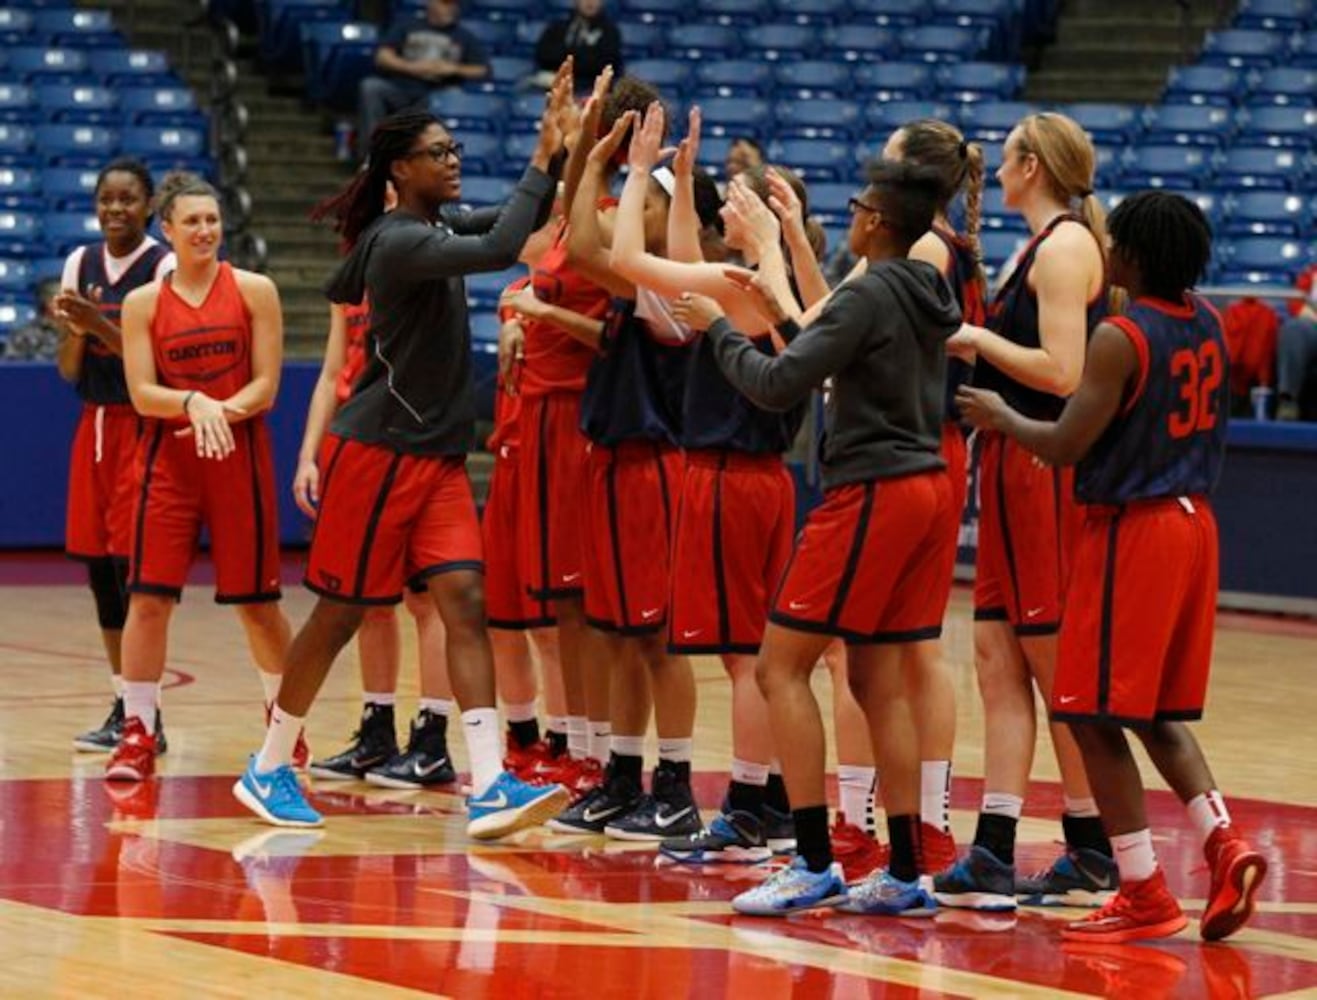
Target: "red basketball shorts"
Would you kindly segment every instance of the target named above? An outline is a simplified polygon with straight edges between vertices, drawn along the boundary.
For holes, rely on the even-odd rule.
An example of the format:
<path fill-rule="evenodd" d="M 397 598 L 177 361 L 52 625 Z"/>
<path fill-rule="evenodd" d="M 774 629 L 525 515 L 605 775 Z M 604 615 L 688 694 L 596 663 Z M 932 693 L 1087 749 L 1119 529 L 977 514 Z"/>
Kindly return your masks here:
<path fill-rule="evenodd" d="M 386 448 L 328 435 L 321 451 L 322 494 L 304 581 L 308 588 L 324 597 L 348 603 L 369 605 L 398 603 L 407 584 L 419 585 L 434 575 L 461 570 L 484 571 L 480 527 L 463 457 L 407 455 Z"/>
<path fill-rule="evenodd" d="M 222 461 L 197 457 L 194 438 L 174 436 L 178 425 L 155 422 L 138 445 L 135 476 L 137 484 L 134 508 L 129 581 L 129 592 L 179 597 L 196 554 L 201 528 L 208 529 L 215 572 L 217 602 L 235 604 L 274 601 L 280 598 L 280 557 L 274 470 L 268 430 L 258 417 L 232 426 L 237 449 Z"/>
<path fill-rule="evenodd" d="M 1019 445 L 997 433 L 982 433 L 979 472 L 979 527 L 974 601 L 976 620 L 1000 620 L 1009 622 L 1019 636 L 1055 635 L 1060 627 L 1075 538 L 1082 519 L 1082 509 L 1073 498 L 1073 471 L 1046 465 Z"/>
<path fill-rule="evenodd" d="M 132 512 L 135 499 L 134 461 L 142 424 L 133 408 L 126 404 L 103 406 L 85 404 L 73 440 L 70 459 L 68 505 L 66 519 L 66 552 L 70 557 L 81 560 L 94 560 L 109 557 L 128 558 L 131 550 Z"/>
<path fill-rule="evenodd" d="M 968 494 L 968 452 L 965 433 L 956 422 L 946 421 L 942 427 L 941 455 L 946 464 L 952 492 L 952 502 L 958 517 L 963 516 Z"/>
<path fill-rule="evenodd" d="M 525 501 L 519 490 L 520 460 L 517 449 L 504 444 L 497 453 L 481 521 L 485 568 L 485 594 L 488 625 L 492 628 L 521 630 L 552 625 L 554 621 L 548 602 L 533 599 L 521 581 L 518 560 L 518 508 Z"/>
<path fill-rule="evenodd" d="M 670 556 L 684 463 L 681 452 L 654 442 L 628 442 L 614 448 L 591 444 L 585 507 L 586 524 L 584 552 L 585 618 L 593 627 L 626 635 L 645 635 L 667 629 L 671 581 Z"/>
<path fill-rule="evenodd" d="M 779 455 L 752 455 L 735 452 L 688 451 L 673 551 L 670 645 L 674 653 L 756 653 L 760 647 L 772 599 L 790 556 L 795 526 L 795 501 L 793 480 Z"/>
<path fill-rule="evenodd" d="M 822 504 L 811 512 L 797 542 L 775 599 L 770 621 L 785 627 L 841 637 L 849 644 L 903 643 L 938 638 L 949 596 L 954 565 L 958 525 L 949 478 L 943 470 L 842 486 L 827 491 Z"/>
<path fill-rule="evenodd" d="M 1212 653 L 1218 580 L 1218 536 L 1214 514 L 1205 499 L 1187 498 L 1133 503 L 1120 508 L 1090 507 L 1080 532 L 1063 625 L 1051 706 L 1052 718 L 1061 721 L 1099 720 L 1136 726 L 1169 720 L 1195 720 L 1202 716 Z"/>
<path fill-rule="evenodd" d="M 521 416 L 520 481 L 524 501 L 518 505 L 518 555 L 522 580 L 533 596 L 542 600 L 580 596 L 583 588 L 583 507 L 586 489 L 588 441 L 580 431 L 580 395 L 575 393 L 553 393 L 548 395 L 524 397 Z"/>

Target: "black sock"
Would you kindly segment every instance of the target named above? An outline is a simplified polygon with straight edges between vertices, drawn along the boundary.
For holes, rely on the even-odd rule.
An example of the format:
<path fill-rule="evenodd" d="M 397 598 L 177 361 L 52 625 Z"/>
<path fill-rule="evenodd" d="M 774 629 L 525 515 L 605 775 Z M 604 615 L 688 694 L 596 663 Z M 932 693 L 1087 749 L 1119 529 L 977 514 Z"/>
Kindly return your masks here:
<path fill-rule="evenodd" d="M 828 811 L 826 805 L 821 805 L 793 810 L 797 854 L 804 859 L 810 872 L 819 873 L 827 870 L 833 860 L 828 829 Z"/>
<path fill-rule="evenodd" d="M 540 737 L 538 722 L 535 718 L 523 721 L 509 721 L 508 728 L 514 741 L 519 748 L 526 748 L 537 742 Z"/>
<path fill-rule="evenodd" d="M 1109 858 L 1113 856 L 1111 844 L 1104 831 L 1100 817 L 1078 817 L 1063 813 L 1062 820 L 1065 842 L 1070 849 L 1087 849 L 1104 855 Z"/>
<path fill-rule="evenodd" d="M 757 817 L 761 817 L 766 796 L 766 787 L 761 785 L 753 785 L 733 780 L 729 783 L 728 798 L 728 806 L 730 810 L 736 810 L 748 812 Z"/>
<path fill-rule="evenodd" d="M 975 846 L 986 848 L 1000 861 L 1006 864 L 1014 865 L 1014 847 L 1018 820 L 1012 817 L 994 814 L 980 813 L 973 842 Z"/>
<path fill-rule="evenodd" d="M 556 758 L 568 752 L 568 738 L 566 733 L 551 730 L 547 730 L 545 736 L 552 756 Z"/>
<path fill-rule="evenodd" d="M 656 771 L 661 769 L 668 777 L 669 782 L 678 785 L 689 786 L 691 778 L 691 761 L 673 761 L 660 758 Z"/>
<path fill-rule="evenodd" d="M 643 772 L 643 760 L 641 756 L 624 755 L 611 753 L 608 768 L 609 774 L 607 785 L 610 790 L 620 784 L 624 785 L 627 793 L 637 792 L 642 788 Z"/>
<path fill-rule="evenodd" d="M 887 822 L 890 850 L 889 871 L 893 877 L 904 882 L 912 882 L 919 876 L 916 855 L 916 846 L 919 833 L 920 816 L 916 815 L 887 816 Z"/>
<path fill-rule="evenodd" d="M 770 773 L 765 788 L 765 804 L 778 812 L 783 814 L 792 812 L 783 779 L 780 774 Z"/>

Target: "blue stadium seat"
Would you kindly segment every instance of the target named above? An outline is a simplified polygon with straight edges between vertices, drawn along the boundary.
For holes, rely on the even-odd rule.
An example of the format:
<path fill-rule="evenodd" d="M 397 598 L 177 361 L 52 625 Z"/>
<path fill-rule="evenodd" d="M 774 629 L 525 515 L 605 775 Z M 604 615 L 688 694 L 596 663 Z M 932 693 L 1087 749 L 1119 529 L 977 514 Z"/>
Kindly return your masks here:
<path fill-rule="evenodd" d="M 32 30 L 45 37 L 49 45 L 79 48 L 116 47 L 123 45 L 123 39 L 115 27 L 111 13 L 107 10 L 93 10 L 70 8 L 52 8 L 35 11 Z"/>
<path fill-rule="evenodd" d="M 1310 150 L 1317 147 L 1317 109 L 1304 107 L 1264 106 L 1245 110 L 1239 113 L 1239 132 L 1235 141 L 1236 145 L 1247 146 L 1290 147 Z"/>
<path fill-rule="evenodd" d="M 1117 183 L 1123 172 L 1123 158 L 1127 147 L 1123 144 L 1094 144 L 1095 164 L 1094 187 L 1098 188 L 1109 187 Z"/>
<path fill-rule="evenodd" d="M 774 115 L 777 123 L 776 136 L 780 138 L 830 138 L 848 141 L 859 138 L 863 128 L 863 114 L 861 106 L 842 99 L 809 100 L 803 99 L 780 100 L 774 107 Z"/>
<path fill-rule="evenodd" d="M 465 283 L 468 302 L 472 309 L 492 310 L 497 308 L 501 295 L 513 277 L 506 272 L 498 272 L 473 274 L 467 277 Z"/>
<path fill-rule="evenodd" d="M 706 136 L 701 137 L 698 159 L 699 164 L 705 167 L 718 176 L 722 175 L 728 153 L 734 141 L 734 137 L 728 136 Z"/>
<path fill-rule="evenodd" d="M 30 293 L 35 283 L 34 271 L 31 263 L 25 260 L 9 259 L 0 259 L 0 294 L 9 295 L 16 293 Z"/>
<path fill-rule="evenodd" d="M 758 24 L 763 21 L 768 13 L 764 0 L 697 0 L 695 5 L 702 20 L 728 25 L 747 26 Z"/>
<path fill-rule="evenodd" d="M 769 150 L 771 161 L 791 168 L 805 180 L 843 181 L 854 174 L 851 147 L 845 143 L 827 140 L 789 138 L 772 143 Z"/>
<path fill-rule="evenodd" d="M 1277 67 L 1257 72 L 1250 76 L 1248 93 L 1246 98 L 1248 105 L 1265 105 L 1270 104 L 1306 107 L 1317 106 L 1317 70 L 1297 67 Z"/>
<path fill-rule="evenodd" d="M 667 44 L 667 33 L 668 25 L 639 22 L 618 23 L 623 37 L 624 54 L 628 60 L 649 57 L 670 58 L 673 54 Z"/>
<path fill-rule="evenodd" d="M 1141 141 L 1151 144 L 1172 144 L 1220 147 L 1227 144 L 1234 130 L 1234 115 L 1229 108 L 1214 105 L 1167 104 L 1150 107 L 1145 119 L 1146 133 Z"/>
<path fill-rule="evenodd" d="M 627 74 L 650 83 L 665 94 L 685 94 L 691 89 L 694 67 L 688 61 L 676 59 L 645 59 L 628 62 L 626 66 Z"/>
<path fill-rule="evenodd" d="M 940 65 L 934 73 L 938 86 L 938 93 L 941 98 L 964 103 L 989 100 L 1005 100 L 1013 98 L 1023 86 L 1025 79 L 1024 66 L 1001 63 L 963 62 Z"/>
<path fill-rule="evenodd" d="M 10 83 L 0 83 L 0 123 L 19 123 L 34 124 L 42 118 L 43 112 L 38 106 L 34 88 L 26 84 Z"/>
<path fill-rule="evenodd" d="M 24 46 L 11 48 L 8 53 L 8 74 L 20 81 L 36 83 L 60 83 L 93 82 L 89 77 L 89 63 L 87 54 L 80 50 L 65 48 L 31 47 Z"/>
<path fill-rule="evenodd" d="M 849 201 L 857 189 L 854 183 L 846 183 L 823 182 L 810 185 L 809 191 L 809 209 L 811 214 L 819 217 L 825 225 L 847 225 L 849 220 Z"/>
<path fill-rule="evenodd" d="M 53 84 L 41 84 L 36 89 L 37 100 L 43 111 L 52 121 L 76 124 L 106 124 L 117 125 L 122 118 L 118 97 L 110 88 L 87 85 Z"/>
<path fill-rule="evenodd" d="M 35 138 L 33 127 L 25 124 L 11 123 L 0 123 L 0 165 L 31 167 L 38 166 L 39 160 L 33 151 Z"/>
<path fill-rule="evenodd" d="M 734 97 L 716 98 L 700 100 L 704 133 L 711 135 L 747 135 L 758 137 L 770 134 L 772 130 L 771 105 L 763 99 Z"/>
<path fill-rule="evenodd" d="M 1299 273 L 1312 258 L 1311 249 L 1299 241 L 1279 238 L 1256 237 L 1238 239 L 1231 242 L 1226 253 L 1222 277 L 1224 281 L 1291 285 Z"/>
<path fill-rule="evenodd" d="M 944 102 L 926 101 L 890 101 L 868 105 L 866 116 L 867 122 L 874 135 L 870 136 L 880 149 L 891 133 L 909 121 L 925 118 L 935 118 L 956 124 L 958 117 L 951 105 Z"/>
<path fill-rule="evenodd" d="M 1029 241 L 1029 233 L 1007 230 L 985 230 L 979 235 L 983 253 L 985 271 L 990 281 L 995 280 L 1005 266 Z"/>
<path fill-rule="evenodd" d="M 52 168 L 42 171 L 42 190 L 50 206 L 60 211 L 89 212 L 93 209 L 98 170 L 94 168 Z"/>
<path fill-rule="evenodd" d="M 543 19 L 517 21 L 514 26 L 512 38 L 500 49 L 500 54 L 511 55 L 529 58 L 533 58 L 536 44 L 547 24 Z M 624 30 L 624 36 L 631 31 L 631 26 L 627 25 Z M 630 47 L 630 38 L 626 37 L 628 48 Z"/>
<path fill-rule="evenodd" d="M 545 16 L 548 12 L 544 10 L 542 5 L 533 0 L 480 0 L 478 8 L 481 15 L 491 20 L 517 21 L 524 18 Z"/>
<path fill-rule="evenodd" d="M 125 87 L 118 92 L 119 104 L 126 124 L 199 128 L 208 127 L 206 113 L 198 108 L 192 91 L 182 87 Z"/>
<path fill-rule="evenodd" d="M 848 4 L 846 0 L 775 0 L 773 7 L 773 19 L 778 22 L 794 21 L 798 23 L 824 26 L 838 23 L 847 17 L 853 4 Z"/>
<path fill-rule="evenodd" d="M 131 49 L 115 49 L 93 50 L 87 55 L 90 70 L 102 84 L 112 86 L 124 84 L 134 86 L 182 86 L 181 82 L 170 68 L 166 54 L 157 50 Z"/>
<path fill-rule="evenodd" d="M 742 31 L 741 40 L 746 49 L 760 58 L 772 61 L 808 58 L 817 53 L 818 33 L 813 26 L 786 23 L 781 24 L 761 24 Z"/>
<path fill-rule="evenodd" d="M 496 55 L 489 58 L 490 73 L 488 77 L 478 82 L 479 89 L 492 93 L 509 94 L 515 93 L 522 81 L 535 72 L 536 68 L 532 59 L 516 56 Z"/>
<path fill-rule="evenodd" d="M 1138 110 L 1135 106 L 1127 104 L 1083 102 L 1066 105 L 1058 110 L 1070 117 L 1086 130 L 1095 142 L 1116 143 L 1130 142 L 1143 127 Z"/>
<path fill-rule="evenodd" d="M 731 57 L 735 53 L 743 50 L 740 32 L 728 26 L 699 24 L 678 24 L 667 29 L 667 40 L 672 56 L 691 59 Z"/>
<path fill-rule="evenodd" d="M 515 186 L 515 182 L 509 178 L 497 177 L 471 176 L 463 178 L 462 185 L 461 202 L 466 205 L 478 207 L 502 204 L 507 198 Z"/>
<path fill-rule="evenodd" d="M 903 30 L 900 34 L 901 53 L 904 58 L 933 62 L 952 62 L 973 60 L 987 49 L 990 35 L 986 30 L 939 25 L 924 25 Z"/>
<path fill-rule="evenodd" d="M 39 39 L 32 39 L 34 18 L 32 11 L 11 7 L 2 7 L 0 11 L 0 42 L 7 46 L 14 45 L 30 44 Z"/>
<path fill-rule="evenodd" d="M 1313 18 L 1312 0 L 1240 0 L 1234 23 L 1235 28 L 1275 30 L 1291 32 L 1304 28 Z"/>
<path fill-rule="evenodd" d="M 1185 67 L 1174 67 L 1169 71 L 1167 87 L 1162 100 L 1168 103 L 1213 104 L 1231 106 L 1243 92 L 1244 77 L 1236 70 L 1223 66 L 1198 65 Z"/>
<path fill-rule="evenodd" d="M 349 14 L 340 0 L 265 0 L 256 7 L 260 26 L 258 51 L 261 64 L 266 68 L 278 71 L 293 71 L 308 69 L 303 63 L 302 28 L 315 21 L 342 23 Z"/>
<path fill-rule="evenodd" d="M 757 97 L 768 96 L 772 90 L 772 66 L 761 60 L 742 60 L 725 59 L 716 61 L 698 62 L 694 68 L 694 92 L 702 99 L 706 97 Z"/>
<path fill-rule="evenodd" d="M 42 255 L 44 248 L 42 241 L 42 218 L 38 213 L 5 210 L 0 212 L 0 256 L 26 258 Z"/>
<path fill-rule="evenodd" d="M 1225 149 L 1216 161 L 1215 181 L 1216 187 L 1231 190 L 1302 190 L 1305 178 L 1310 172 L 1310 159 L 1297 149 L 1246 148 Z"/>
<path fill-rule="evenodd" d="M 1290 48 L 1289 62 L 1291 66 L 1302 68 L 1317 69 L 1317 31 L 1309 31 L 1303 34 L 1297 34 L 1293 37 Z"/>
<path fill-rule="evenodd" d="M 488 52 L 505 50 L 514 37 L 514 26 L 505 20 L 489 20 L 463 16 L 460 25 L 481 41 Z"/>
<path fill-rule="evenodd" d="M 779 97 L 821 97 L 850 96 L 852 92 L 852 71 L 847 64 L 829 61 L 807 59 L 796 61 L 785 61 L 775 64 L 772 69 L 774 84 Z"/>
<path fill-rule="evenodd" d="M 915 26 L 924 22 L 929 12 L 929 6 L 926 0 L 850 0 L 849 6 L 853 17 L 884 26 L 901 27 Z"/>
<path fill-rule="evenodd" d="M 629 20 L 637 20 L 649 23 L 674 24 L 690 18 L 692 7 L 690 0 L 625 0 L 620 6 L 619 13 Z"/>
<path fill-rule="evenodd" d="M 1005 206 L 1003 189 L 993 184 L 984 188 L 981 205 L 982 226 L 984 230 L 1002 230 L 1014 232 L 1026 232 L 1028 228 L 1027 220 L 1019 213 Z"/>
<path fill-rule="evenodd" d="M 50 279 L 59 280 L 62 276 L 65 259 L 61 257 L 46 256 L 30 258 L 29 263 L 32 269 L 34 283 L 38 283 Z"/>
<path fill-rule="evenodd" d="M 39 175 L 36 170 L 28 168 L 0 166 L 0 209 L 9 209 L 27 211 L 40 211 L 47 207 Z"/>
<path fill-rule="evenodd" d="M 356 107 L 360 79 L 374 70 L 374 56 L 378 41 L 378 31 L 373 24 L 361 22 L 342 23 L 336 20 L 324 20 L 301 25 L 300 33 L 308 96 L 313 102 L 338 109 L 352 109 Z"/>
<path fill-rule="evenodd" d="M 1300 237 L 1306 234 L 1312 223 L 1312 205 L 1304 195 L 1277 191 L 1247 191 L 1229 197 L 1224 232 L 1231 236 L 1271 236 Z"/>
<path fill-rule="evenodd" d="M 5 303 L 0 303 L 0 342 L 5 339 L 14 331 L 35 322 L 37 315 L 37 309 L 31 302 L 17 301 L 13 301 Z"/>
<path fill-rule="evenodd" d="M 852 76 L 857 94 L 872 97 L 884 101 L 905 101 L 918 100 L 929 96 L 933 93 L 934 67 L 924 63 L 883 61 L 879 62 L 859 62 L 852 65 Z"/>
<path fill-rule="evenodd" d="M 525 132 L 533 132 L 537 130 L 545 108 L 545 96 L 541 93 L 524 93 L 504 102 L 504 126 L 508 131 Z M 462 103 L 467 96 L 465 92 L 441 92 L 431 99 L 450 103 L 450 107 Z"/>
<path fill-rule="evenodd" d="M 1018 58 L 1020 45 L 1019 25 L 1014 0 L 934 0 L 932 24 L 952 26 L 987 32 L 987 39 L 983 51 L 998 59 L 1012 61 Z"/>
<path fill-rule="evenodd" d="M 500 323 L 497 314 L 491 311 L 473 311 L 470 315 L 470 324 L 474 350 L 482 351 L 497 348 Z"/>
<path fill-rule="evenodd" d="M 43 237 L 50 250 L 57 255 L 66 255 L 79 246 L 100 240 L 101 234 L 97 216 L 93 213 L 61 213 L 49 213 L 43 220 Z"/>
<path fill-rule="evenodd" d="M 1199 188 L 1210 178 L 1212 170 L 1211 151 L 1202 147 L 1173 145 L 1142 145 L 1128 149 L 1121 173 L 1121 181 L 1126 187 L 1177 188 Z"/>
<path fill-rule="evenodd" d="M 432 92 L 429 101 L 429 109 L 450 131 L 460 133 L 463 138 L 470 132 L 501 132 L 505 118 L 509 113 L 509 103 L 502 95 L 465 91 L 453 88 Z M 528 103 L 533 103 L 536 109 L 533 122 L 538 122 L 544 106 L 543 95 L 533 94 L 527 96 Z"/>
<path fill-rule="evenodd" d="M 963 105 L 961 109 L 961 127 L 966 137 L 987 143 L 1002 143 L 1022 118 L 1041 110 L 1038 106 L 1027 102 L 1011 101 L 996 101 Z"/>
<path fill-rule="evenodd" d="M 50 166 L 89 167 L 98 167 L 120 151 L 120 134 L 118 130 L 99 125 L 51 124 L 38 126 L 34 129 L 36 150 Z"/>
<path fill-rule="evenodd" d="M 503 165 L 507 158 L 507 173 L 523 171 L 539 139 L 535 134 L 510 136 L 501 139 L 493 135 L 476 133 L 462 138 L 464 149 L 462 164 L 464 174 L 497 175 L 504 172 Z M 520 154 L 514 157 L 509 149 Z"/>
<path fill-rule="evenodd" d="M 900 40 L 895 29 L 868 24 L 845 23 L 824 29 L 820 36 L 823 48 L 822 57 L 851 62 L 864 61 L 883 61 L 897 57 L 900 52 Z"/>
<path fill-rule="evenodd" d="M 1227 66 L 1238 69 L 1265 68 L 1283 63 L 1286 57 L 1287 39 L 1282 33 L 1264 30 L 1236 30 L 1210 31 L 1206 37 L 1200 59 L 1203 65 Z"/>

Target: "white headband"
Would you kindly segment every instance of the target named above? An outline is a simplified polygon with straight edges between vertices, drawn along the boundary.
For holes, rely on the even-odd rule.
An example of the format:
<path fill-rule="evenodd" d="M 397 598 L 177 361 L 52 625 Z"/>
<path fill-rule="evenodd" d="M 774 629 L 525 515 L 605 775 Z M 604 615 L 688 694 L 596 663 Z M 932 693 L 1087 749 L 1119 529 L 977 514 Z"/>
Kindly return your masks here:
<path fill-rule="evenodd" d="M 661 166 L 651 171 L 651 178 L 654 179 L 670 198 L 675 197 L 675 177 L 671 170 L 665 166 Z"/>

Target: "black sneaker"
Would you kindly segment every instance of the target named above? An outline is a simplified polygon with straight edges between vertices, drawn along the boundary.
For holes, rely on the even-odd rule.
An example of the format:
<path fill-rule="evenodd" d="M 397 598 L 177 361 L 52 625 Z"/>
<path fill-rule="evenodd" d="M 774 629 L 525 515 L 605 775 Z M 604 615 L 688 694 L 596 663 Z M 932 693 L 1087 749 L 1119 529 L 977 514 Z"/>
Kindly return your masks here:
<path fill-rule="evenodd" d="M 606 835 L 614 839 L 633 841 L 660 842 L 666 839 L 686 837 L 698 833 L 704 826 L 688 782 L 679 777 L 675 771 L 660 763 L 653 773 L 652 794 L 641 798 L 632 810 L 609 821 L 604 830 Z"/>
<path fill-rule="evenodd" d="M 772 858 L 773 852 L 767 845 L 762 822 L 753 814 L 738 810 L 723 813 L 714 818 L 706 829 L 683 838 L 670 838 L 662 841 L 659 850 L 665 856 L 677 862 L 689 864 L 724 863 L 757 864 Z"/>
<path fill-rule="evenodd" d="M 1050 906 L 1099 907 L 1105 905 L 1119 889 L 1119 871 L 1113 859 L 1099 852 L 1083 848 L 1070 848 L 1048 868 L 1032 876 L 1016 879 L 1015 893 L 1019 902 L 1025 905 Z"/>
<path fill-rule="evenodd" d="M 312 776 L 327 780 L 358 780 L 368 771 L 388 761 L 398 753 L 394 719 L 394 707 L 390 705 L 379 705 L 368 703 L 363 710 L 360 727 L 353 735 L 351 744 L 337 755 L 313 762 L 307 769 Z"/>
<path fill-rule="evenodd" d="M 157 757 L 167 753 L 168 746 L 163 725 L 163 712 L 157 707 L 155 725 L 154 729 L 155 751 Z"/>
<path fill-rule="evenodd" d="M 765 838 L 768 846 L 776 854 L 790 854 L 796 850 L 796 839 L 793 815 L 788 812 L 781 812 L 765 804 L 763 811 L 763 825 Z"/>
<path fill-rule="evenodd" d="M 447 717 L 423 710 L 411 724 L 409 741 L 406 751 L 396 754 L 382 764 L 367 770 L 364 776 L 367 783 L 378 786 L 396 788 L 421 788 L 455 783 L 456 773 L 451 763 L 446 744 Z"/>
<path fill-rule="evenodd" d="M 98 728 L 87 731 L 75 737 L 73 741 L 74 748 L 79 751 L 92 753 L 113 751 L 119 742 L 124 722 L 124 703 L 122 698 L 116 696 L 109 714 Z"/>
<path fill-rule="evenodd" d="M 574 833 L 603 834 L 606 824 L 634 810 L 643 797 L 642 789 L 630 780 L 609 778 L 546 825 L 559 832 Z"/>

